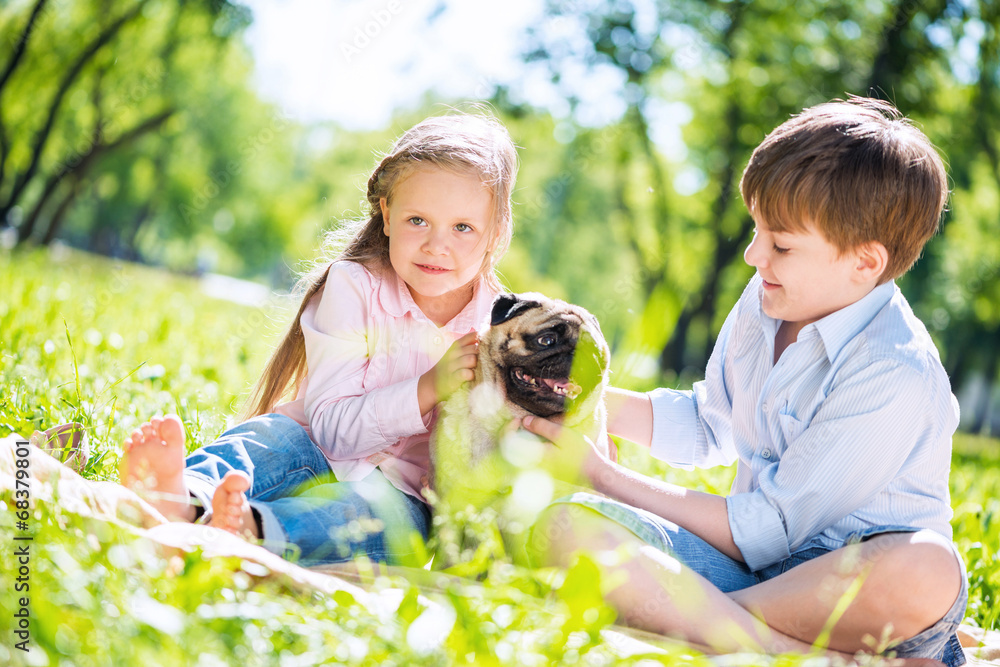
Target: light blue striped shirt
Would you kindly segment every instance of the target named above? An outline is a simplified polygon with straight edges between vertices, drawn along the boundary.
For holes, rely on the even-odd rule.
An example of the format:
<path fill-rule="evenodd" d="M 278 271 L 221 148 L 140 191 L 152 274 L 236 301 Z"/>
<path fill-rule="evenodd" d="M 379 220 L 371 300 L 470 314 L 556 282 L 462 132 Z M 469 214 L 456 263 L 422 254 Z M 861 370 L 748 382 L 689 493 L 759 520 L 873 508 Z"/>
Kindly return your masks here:
<path fill-rule="evenodd" d="M 680 467 L 727 465 L 738 459 L 737 474 L 727 501 L 729 521 L 735 541 L 751 570 L 759 570 L 805 548 L 818 545 L 840 548 L 851 533 L 881 526 L 928 528 L 951 538 L 949 482 L 952 436 L 958 424 L 958 405 L 932 340 L 893 281 L 882 285 L 858 301 L 806 326 L 774 365 L 774 339 L 780 322 L 765 315 L 761 307 L 759 274 L 752 279 L 725 322 L 706 369 L 706 377 L 689 391 L 660 389 L 650 393 L 654 415 L 652 454 Z"/>

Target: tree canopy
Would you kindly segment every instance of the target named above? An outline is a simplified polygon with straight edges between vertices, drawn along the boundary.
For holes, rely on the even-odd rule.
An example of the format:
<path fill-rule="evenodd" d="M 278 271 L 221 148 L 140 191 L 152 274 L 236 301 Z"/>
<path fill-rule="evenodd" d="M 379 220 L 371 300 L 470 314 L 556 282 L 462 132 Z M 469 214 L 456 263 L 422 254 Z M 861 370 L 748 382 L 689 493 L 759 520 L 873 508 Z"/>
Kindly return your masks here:
<path fill-rule="evenodd" d="M 900 285 L 938 342 L 957 389 L 973 388 L 964 424 L 975 431 L 991 426 L 992 385 L 1000 368 L 1000 238 L 997 222 L 1000 199 L 1000 4 L 994 0 L 874 0 L 838 3 L 729 0 L 546 0 L 544 18 L 524 32 L 523 71 L 550 80 L 566 103 L 563 111 L 532 107 L 516 85 L 487 87 L 488 100 L 521 146 L 514 245 L 501 267 L 512 288 L 541 290 L 580 303 L 595 312 L 616 349 L 617 382 L 640 387 L 658 383 L 684 383 L 700 374 L 722 321 L 752 271 L 741 259 L 753 226 L 738 193 L 738 180 L 753 148 L 777 125 L 804 107 L 853 94 L 888 99 L 926 132 L 945 157 L 953 190 L 941 231 Z M 253 17 L 245 7 L 226 0 L 30 1 L 0 5 L 0 219 L 6 239 L 19 245 L 48 244 L 57 239 L 92 251 L 188 270 L 208 269 L 288 285 L 297 262 L 315 255 L 322 231 L 358 214 L 364 184 L 377 156 L 403 128 L 443 108 L 430 98 L 422 108 L 401 110 L 389 128 L 372 132 L 347 132 L 333 123 L 300 124 L 260 97 L 252 83 L 253 61 L 242 36 Z M 595 100 L 597 81 L 614 91 Z"/>

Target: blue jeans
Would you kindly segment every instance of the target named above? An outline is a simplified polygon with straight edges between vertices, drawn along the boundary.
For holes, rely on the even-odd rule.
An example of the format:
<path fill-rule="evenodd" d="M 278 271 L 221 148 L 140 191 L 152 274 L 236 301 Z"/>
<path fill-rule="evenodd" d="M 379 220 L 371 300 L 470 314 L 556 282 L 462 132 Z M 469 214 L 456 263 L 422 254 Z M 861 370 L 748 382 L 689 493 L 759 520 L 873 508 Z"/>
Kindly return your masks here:
<path fill-rule="evenodd" d="M 393 487 L 377 469 L 362 481 L 337 483 L 322 452 L 298 423 L 284 415 L 269 414 L 253 418 L 228 430 L 212 443 L 193 452 L 186 458 L 185 481 L 190 493 L 201 502 L 208 516 L 211 512 L 211 499 L 216 487 L 229 470 L 241 470 L 249 476 L 251 485 L 247 495 L 259 520 L 264 546 L 273 552 L 305 565 L 315 565 L 346 561 L 361 553 L 378 562 L 403 563 L 417 551 L 415 539 L 421 543 L 429 536 L 430 510 L 424 502 Z"/>
<path fill-rule="evenodd" d="M 833 550 L 825 546 L 808 545 L 783 560 L 755 572 L 742 563 L 722 553 L 697 536 L 659 516 L 614 500 L 586 493 L 578 493 L 555 502 L 586 507 L 625 527 L 646 543 L 672 555 L 726 593 L 750 587 L 773 578 L 804 562 Z M 952 607 L 940 621 L 917 635 L 898 644 L 889 650 L 900 658 L 932 658 L 943 662 L 950 667 L 958 667 L 966 662 L 961 646 L 955 633 L 965 614 L 968 590 L 963 561 L 959 555 L 958 559 L 963 569 L 963 585 L 959 595 Z M 880 533 L 893 532 L 913 532 L 913 528 L 894 526 L 874 527 L 850 537 L 847 544 L 863 541 Z"/>

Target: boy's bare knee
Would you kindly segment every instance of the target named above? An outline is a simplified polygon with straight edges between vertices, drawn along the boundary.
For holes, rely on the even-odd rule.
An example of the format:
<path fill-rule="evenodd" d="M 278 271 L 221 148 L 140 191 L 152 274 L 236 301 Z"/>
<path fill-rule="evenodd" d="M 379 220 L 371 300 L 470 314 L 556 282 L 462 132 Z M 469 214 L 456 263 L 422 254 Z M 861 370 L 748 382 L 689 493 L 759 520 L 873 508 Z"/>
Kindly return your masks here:
<path fill-rule="evenodd" d="M 569 504 L 556 504 L 545 508 L 539 515 L 530 532 L 527 545 L 529 554 L 534 562 L 539 565 L 567 566 L 570 561 L 572 553 L 576 551 L 582 546 L 576 523 L 580 508 Z"/>
<path fill-rule="evenodd" d="M 591 508 L 571 503 L 561 503 L 547 507 L 542 511 L 532 527 L 527 544 L 528 553 L 535 565 L 551 565 L 565 567 L 571 563 L 574 555 L 581 550 L 593 552 L 616 548 L 625 542 L 638 539 L 627 529 Z"/>
<path fill-rule="evenodd" d="M 552 532 L 554 528 L 560 524 L 560 517 L 562 513 L 561 506 L 548 506 L 539 513 L 529 533 L 526 545 L 529 556 L 535 565 L 542 566 L 559 564 L 552 561 L 553 557 L 558 555 L 561 551 L 555 543 L 555 536 Z"/>
<path fill-rule="evenodd" d="M 889 615 L 899 620 L 893 623 L 899 636 L 909 638 L 930 627 L 943 618 L 958 597 L 962 584 L 962 570 L 949 540 L 931 531 L 922 531 L 898 540 L 898 536 L 888 536 L 880 543 L 878 537 L 872 540 L 872 547 L 885 550 L 875 558 L 876 570 L 871 574 L 884 582 L 885 603 L 892 606 Z"/>

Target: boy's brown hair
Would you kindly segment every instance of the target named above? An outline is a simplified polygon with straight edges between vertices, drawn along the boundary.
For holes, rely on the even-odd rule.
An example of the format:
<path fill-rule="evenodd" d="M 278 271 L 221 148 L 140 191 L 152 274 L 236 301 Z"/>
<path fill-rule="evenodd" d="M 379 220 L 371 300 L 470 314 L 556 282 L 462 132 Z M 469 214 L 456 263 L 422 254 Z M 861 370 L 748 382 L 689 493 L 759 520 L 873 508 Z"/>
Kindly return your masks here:
<path fill-rule="evenodd" d="M 941 159 L 927 137 L 886 101 L 858 97 L 813 106 L 775 128 L 754 151 L 741 179 L 741 193 L 752 217 L 774 231 L 804 231 L 810 223 L 843 252 L 876 240 L 886 247 L 889 257 L 880 284 L 904 274 L 918 258 L 925 243 L 936 233 L 948 193 L 946 172 Z"/>

